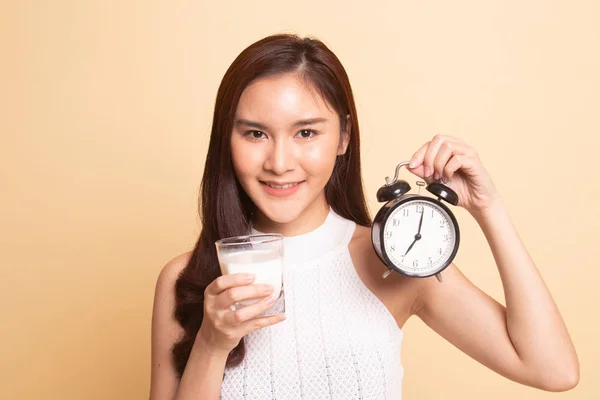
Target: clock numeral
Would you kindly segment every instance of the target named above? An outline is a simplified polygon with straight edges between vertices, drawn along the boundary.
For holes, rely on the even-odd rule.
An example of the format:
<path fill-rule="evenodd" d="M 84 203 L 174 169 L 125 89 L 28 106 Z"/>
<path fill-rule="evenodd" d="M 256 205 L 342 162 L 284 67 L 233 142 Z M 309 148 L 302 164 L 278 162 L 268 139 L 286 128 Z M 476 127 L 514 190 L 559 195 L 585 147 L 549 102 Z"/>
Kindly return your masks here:
<path fill-rule="evenodd" d="M 449 234 L 445 234 L 444 237 L 444 242 L 448 242 L 449 240 Z"/>
<path fill-rule="evenodd" d="M 400 221 L 396 218 L 393 218 L 392 221 L 392 226 L 396 227 L 399 226 Z"/>
<path fill-rule="evenodd" d="M 396 251 L 395 246 L 396 245 L 391 245 L 390 248 L 391 251 L 394 252 Z"/>
<path fill-rule="evenodd" d="M 409 210 L 408 208 L 404 208 L 403 210 L 403 214 L 401 214 L 405 217 L 408 217 L 409 215 Z"/>
<path fill-rule="evenodd" d="M 444 228 L 445 226 L 445 220 L 441 220 L 440 224 L 440 228 Z"/>
<path fill-rule="evenodd" d="M 431 257 L 429 257 L 427 262 L 427 266 L 432 266 L 433 262 Z"/>
<path fill-rule="evenodd" d="M 438 254 L 441 255 L 442 253 L 442 248 L 439 248 L 438 250 Z"/>
<path fill-rule="evenodd" d="M 431 209 L 431 216 L 433 219 L 434 215 L 434 209 Z"/>
<path fill-rule="evenodd" d="M 388 239 L 390 239 L 392 235 L 392 231 L 388 230 L 385 233 L 385 237 Z"/>
<path fill-rule="evenodd" d="M 416 210 L 417 214 L 420 214 L 424 212 L 424 206 L 422 205 L 416 205 Z"/>
<path fill-rule="evenodd" d="M 414 260 L 413 263 L 413 267 L 418 267 L 418 260 Z"/>

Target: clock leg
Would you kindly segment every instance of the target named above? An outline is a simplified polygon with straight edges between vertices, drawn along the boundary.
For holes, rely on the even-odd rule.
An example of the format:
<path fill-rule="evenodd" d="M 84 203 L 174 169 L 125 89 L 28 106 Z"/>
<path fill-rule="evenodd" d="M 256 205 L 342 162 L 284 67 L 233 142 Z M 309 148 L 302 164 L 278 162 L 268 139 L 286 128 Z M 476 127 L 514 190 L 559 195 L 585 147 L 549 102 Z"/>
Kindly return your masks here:
<path fill-rule="evenodd" d="M 437 279 L 440 283 L 443 282 L 442 276 L 440 271 L 439 273 L 438 273 L 435 275 Z"/>

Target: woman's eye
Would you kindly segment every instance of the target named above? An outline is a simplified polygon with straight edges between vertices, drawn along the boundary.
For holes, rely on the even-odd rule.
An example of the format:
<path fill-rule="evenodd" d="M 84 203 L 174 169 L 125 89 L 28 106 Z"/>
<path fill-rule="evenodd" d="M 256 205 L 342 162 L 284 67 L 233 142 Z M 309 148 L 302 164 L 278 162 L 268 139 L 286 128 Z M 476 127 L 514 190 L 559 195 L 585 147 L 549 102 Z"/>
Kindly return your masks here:
<path fill-rule="evenodd" d="M 261 139 L 265 136 L 263 132 L 259 131 L 248 131 L 247 133 L 246 131 L 246 136 L 248 136 L 252 139 Z"/>
<path fill-rule="evenodd" d="M 307 129 L 299 131 L 300 138 L 301 137 L 305 139 L 308 139 L 315 135 L 317 133 L 313 130 Z"/>

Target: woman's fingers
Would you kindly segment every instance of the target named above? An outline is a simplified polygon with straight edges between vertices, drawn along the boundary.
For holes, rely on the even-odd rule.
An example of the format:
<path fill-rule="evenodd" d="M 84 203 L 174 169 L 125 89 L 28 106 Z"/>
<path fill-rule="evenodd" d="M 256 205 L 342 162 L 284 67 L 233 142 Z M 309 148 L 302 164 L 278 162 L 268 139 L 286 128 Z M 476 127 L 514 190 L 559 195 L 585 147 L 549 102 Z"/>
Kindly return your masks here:
<path fill-rule="evenodd" d="M 436 180 L 435 173 L 437 172 L 442 173 L 445 163 L 441 166 L 439 170 L 436 170 L 435 162 L 440 154 L 440 150 L 445 146 L 442 156 L 445 157 L 450 149 L 451 154 L 453 144 L 455 146 L 462 144 L 458 139 L 450 136 L 440 135 L 435 135 L 426 150 L 423 161 L 425 169 L 425 176 Z M 439 163 L 447 162 L 450 156 L 445 159 L 440 159 Z"/>
<path fill-rule="evenodd" d="M 246 306 L 238 310 L 234 311 L 228 311 L 224 317 L 225 322 L 233 326 L 239 325 L 257 317 L 266 311 L 274 304 L 275 300 L 272 295 L 267 295 L 269 296 L 264 297 L 258 301 L 252 304 Z"/>
<path fill-rule="evenodd" d="M 408 166 L 412 173 L 422 178 L 425 178 L 425 168 L 423 163 L 424 157 L 430 142 L 427 142 L 421 146 L 412 156 Z"/>
<path fill-rule="evenodd" d="M 447 172 L 451 172 L 450 177 L 446 172 L 446 167 L 453 157 L 465 158 L 470 152 L 470 147 L 462 143 L 446 141 L 442 143 L 436 156 L 433 162 L 433 167 L 434 171 L 433 175 L 433 179 L 439 179 L 445 176 L 448 180 L 458 168 L 454 169 L 448 169 Z"/>
<path fill-rule="evenodd" d="M 272 293 L 274 289 L 271 285 L 261 284 L 250 284 L 252 285 L 233 287 L 227 290 L 215 298 L 215 307 L 218 308 L 226 309 L 230 306 L 242 300 L 259 299 L 264 297 Z"/>
<path fill-rule="evenodd" d="M 235 347 L 243 336 L 252 331 L 268 325 L 272 325 L 285 319 L 284 315 L 271 316 L 264 318 L 257 318 L 274 304 L 272 290 L 268 285 L 260 284 L 250 285 L 255 278 L 248 274 L 232 274 L 220 276 L 210 283 L 205 290 L 204 307 L 204 313 L 202 324 L 200 328 L 210 340 L 212 345 L 229 351 Z M 234 312 L 229 307 L 236 302 L 255 298 L 259 300 L 255 303 Z"/>
<path fill-rule="evenodd" d="M 237 273 L 235 274 L 229 274 L 220 276 L 208 285 L 205 290 L 205 296 L 216 296 L 229 289 L 234 287 L 251 284 L 255 280 L 255 276 L 253 274 Z"/>
<path fill-rule="evenodd" d="M 277 314 L 275 315 L 257 318 L 247 321 L 241 324 L 238 328 L 242 331 L 242 335 L 246 335 L 252 332 L 265 327 L 276 324 L 285 320 L 286 318 L 285 314 Z"/>
<path fill-rule="evenodd" d="M 451 180 L 455 172 L 463 166 L 463 164 L 464 156 L 458 155 L 454 155 L 446 164 L 443 171 L 443 176 L 444 176 L 446 180 Z"/>
<path fill-rule="evenodd" d="M 476 164 L 478 159 L 474 156 L 467 154 L 457 154 L 452 157 L 449 161 L 444 168 L 444 175 L 448 177 L 447 179 L 451 179 L 453 175 L 456 171 L 460 169 L 464 174 L 468 176 L 472 176 L 476 174 L 477 168 Z"/>
<path fill-rule="evenodd" d="M 409 165 L 412 172 L 428 181 L 436 180 L 442 177 L 447 163 L 454 155 L 466 153 L 470 152 L 470 147 L 461 139 L 450 136 L 440 135 L 436 135 L 432 140 L 424 144 L 414 154 Z"/>

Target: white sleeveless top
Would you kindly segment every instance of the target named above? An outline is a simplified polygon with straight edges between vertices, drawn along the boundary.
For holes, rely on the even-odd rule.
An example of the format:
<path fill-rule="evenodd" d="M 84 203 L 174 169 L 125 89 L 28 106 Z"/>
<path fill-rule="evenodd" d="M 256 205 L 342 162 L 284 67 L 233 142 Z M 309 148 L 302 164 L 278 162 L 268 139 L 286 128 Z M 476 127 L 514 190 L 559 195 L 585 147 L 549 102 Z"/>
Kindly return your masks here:
<path fill-rule="evenodd" d="M 353 266 L 348 247 L 356 227 L 355 223 L 342 217 L 331 210 L 324 224 L 308 234 L 284 238 L 284 292 L 286 321 L 255 331 L 245 337 L 246 354 L 244 360 L 236 367 L 226 368 L 221 390 L 221 400 L 256 400 L 334 399 L 339 400 L 365 399 L 400 400 L 402 381 L 404 371 L 401 364 L 401 347 L 403 333 L 387 308 L 362 282 Z"/>

